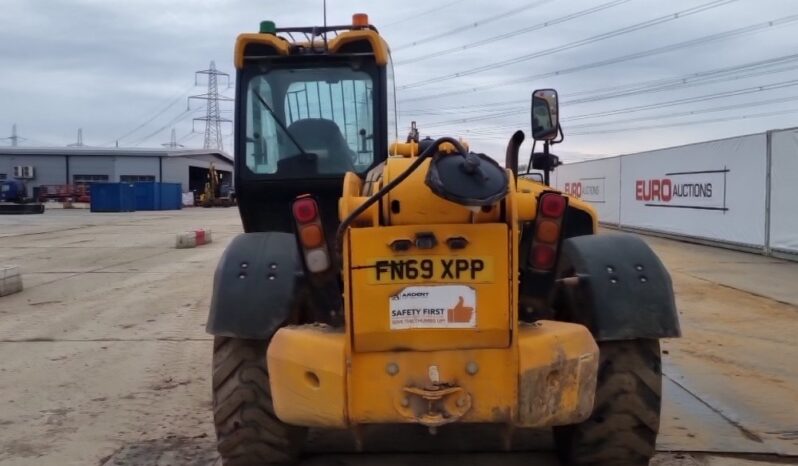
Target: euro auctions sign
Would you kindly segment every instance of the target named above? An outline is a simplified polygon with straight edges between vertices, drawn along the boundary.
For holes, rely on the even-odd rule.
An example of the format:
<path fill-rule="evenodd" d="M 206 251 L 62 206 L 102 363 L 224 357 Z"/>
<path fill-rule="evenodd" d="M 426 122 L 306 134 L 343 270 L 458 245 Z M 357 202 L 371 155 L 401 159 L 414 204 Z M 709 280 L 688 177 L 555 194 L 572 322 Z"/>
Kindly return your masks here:
<path fill-rule="evenodd" d="M 590 202 L 597 203 L 601 203 L 605 202 L 605 185 L 606 179 L 603 177 L 598 177 L 594 178 L 581 178 L 576 181 L 565 181 L 563 188 L 564 193 L 584 200 Z"/>
<path fill-rule="evenodd" d="M 657 207 L 687 209 L 712 210 L 725 212 L 729 210 L 726 200 L 727 189 L 726 184 L 730 170 L 724 166 L 722 169 L 665 173 L 662 177 L 652 178 L 639 178 L 635 180 L 634 192 L 635 200 L 643 204 L 647 207 Z"/>
<path fill-rule="evenodd" d="M 621 192 L 620 167 L 621 157 L 607 157 L 576 163 L 568 163 L 559 167 L 555 172 L 557 188 L 567 194 L 590 204 L 597 214 L 601 222 L 618 225 L 620 221 L 620 200 Z"/>
<path fill-rule="evenodd" d="M 765 132 L 750 135 L 561 165 L 555 173 L 558 188 L 591 204 L 602 224 L 624 228 L 666 233 L 762 248 L 765 243 L 768 145 Z M 795 170 L 787 169 L 785 177 L 795 178 Z M 795 158 L 798 153 L 791 149 L 784 150 Z M 798 131 L 788 137 L 798 140 Z M 795 207 L 792 201 L 788 204 L 794 213 Z M 798 186 L 798 182 L 793 182 L 790 186 Z"/>

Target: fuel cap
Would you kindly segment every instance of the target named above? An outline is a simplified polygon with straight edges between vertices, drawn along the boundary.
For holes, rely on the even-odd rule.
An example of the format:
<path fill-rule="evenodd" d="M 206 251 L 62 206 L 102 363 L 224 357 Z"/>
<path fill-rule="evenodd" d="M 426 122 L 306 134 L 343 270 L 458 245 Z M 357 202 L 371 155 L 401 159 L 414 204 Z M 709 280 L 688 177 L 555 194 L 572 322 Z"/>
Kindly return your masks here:
<path fill-rule="evenodd" d="M 497 162 L 484 154 L 469 153 L 465 155 L 459 154 L 439 154 L 434 157 L 427 172 L 426 184 L 435 194 L 449 201 L 465 206 L 490 206 L 505 197 L 508 191 L 508 177 L 505 169 L 500 166 Z"/>

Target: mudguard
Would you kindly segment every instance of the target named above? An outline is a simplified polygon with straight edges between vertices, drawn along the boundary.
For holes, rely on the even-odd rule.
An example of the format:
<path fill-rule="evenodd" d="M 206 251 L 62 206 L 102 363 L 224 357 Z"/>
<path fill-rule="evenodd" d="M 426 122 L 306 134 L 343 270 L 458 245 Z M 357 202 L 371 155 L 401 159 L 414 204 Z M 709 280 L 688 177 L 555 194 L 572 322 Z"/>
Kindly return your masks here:
<path fill-rule="evenodd" d="M 560 289 L 555 295 L 558 319 L 585 325 L 598 341 L 677 337 L 681 335 L 670 276 L 661 261 L 644 241 L 637 236 L 628 234 L 602 234 L 575 237 L 564 240 L 557 272 L 557 278 L 578 277 L 578 280 L 559 281 Z"/>
<path fill-rule="evenodd" d="M 206 330 L 212 335 L 252 339 L 269 339 L 278 328 L 291 320 L 295 310 L 295 293 L 303 276 L 303 270 L 294 235 L 280 232 L 257 232 L 240 234 L 231 242 L 223 254 L 215 272 L 212 298 Z"/>

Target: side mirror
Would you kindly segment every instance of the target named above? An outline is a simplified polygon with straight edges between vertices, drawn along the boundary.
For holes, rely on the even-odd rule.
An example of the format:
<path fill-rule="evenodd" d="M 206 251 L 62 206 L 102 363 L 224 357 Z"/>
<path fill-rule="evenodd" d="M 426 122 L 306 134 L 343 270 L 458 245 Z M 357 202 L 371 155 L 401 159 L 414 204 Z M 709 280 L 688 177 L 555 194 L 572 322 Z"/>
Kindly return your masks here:
<path fill-rule="evenodd" d="M 532 135 L 534 140 L 552 140 L 556 138 L 558 134 L 559 124 L 559 116 L 558 95 L 556 90 L 552 89 L 540 89 L 534 91 L 532 95 L 531 112 Z"/>

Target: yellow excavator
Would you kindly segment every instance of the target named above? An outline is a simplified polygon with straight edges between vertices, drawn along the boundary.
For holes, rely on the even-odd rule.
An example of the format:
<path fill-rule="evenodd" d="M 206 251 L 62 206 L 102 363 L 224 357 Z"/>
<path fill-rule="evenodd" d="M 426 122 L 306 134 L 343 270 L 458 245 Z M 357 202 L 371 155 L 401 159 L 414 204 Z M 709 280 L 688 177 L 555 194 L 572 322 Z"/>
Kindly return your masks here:
<path fill-rule="evenodd" d="M 200 205 L 204 207 L 229 207 L 235 205 L 235 197 L 233 189 L 229 182 L 225 183 L 223 179 L 223 175 L 217 172 L 213 163 L 211 163 L 209 169 L 207 177 L 208 181 L 205 184 L 204 190 L 200 197 Z"/>
<path fill-rule="evenodd" d="M 543 144 L 543 152 L 531 154 L 528 169 L 519 174 L 519 149 L 525 137 L 520 130 L 510 137 L 503 166 L 453 137 L 420 138 L 417 129 L 398 143 L 391 59 L 387 43 L 364 14 L 355 14 L 351 25 L 277 28 L 272 21 L 262 21 L 259 32 L 241 34 L 235 43 L 236 91 L 235 175 L 239 210 L 245 232 L 231 241 L 216 270 L 207 329 L 214 337 L 212 370 L 213 408 L 218 450 L 224 465 L 295 464 L 301 457 L 309 429 L 320 432 L 348 430 L 358 448 L 369 450 L 369 429 L 390 426 L 414 426 L 430 437 L 467 425 L 480 429 L 500 426 L 510 448 L 524 448 L 508 440 L 515 432 L 550 428 L 563 465 L 646 465 L 653 454 L 660 419 L 661 379 L 659 339 L 680 335 L 670 277 L 660 261 L 642 240 L 630 235 L 597 233 L 597 215 L 590 206 L 547 185 L 548 175 L 559 163 L 549 146 L 563 141 L 556 90 L 544 89 L 532 93 L 532 139 Z M 541 181 L 530 180 L 527 173 L 537 169 L 545 175 Z"/>

